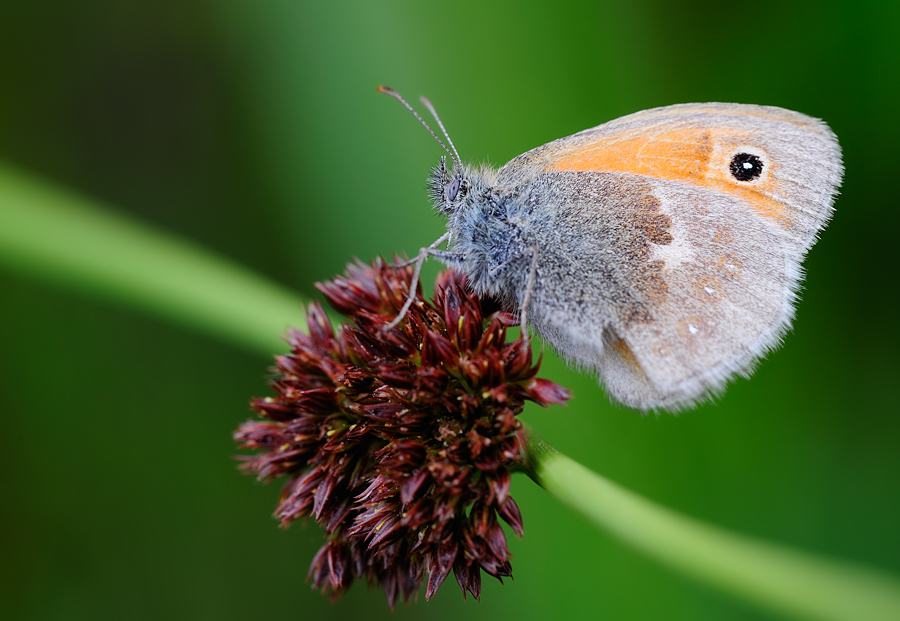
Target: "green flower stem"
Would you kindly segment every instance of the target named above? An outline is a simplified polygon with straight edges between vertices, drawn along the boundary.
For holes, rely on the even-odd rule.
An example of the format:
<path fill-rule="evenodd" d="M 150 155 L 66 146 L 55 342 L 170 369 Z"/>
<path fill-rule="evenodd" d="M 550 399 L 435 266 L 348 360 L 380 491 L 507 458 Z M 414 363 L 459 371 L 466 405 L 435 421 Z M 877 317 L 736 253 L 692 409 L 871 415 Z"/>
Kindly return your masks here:
<path fill-rule="evenodd" d="M 250 351 L 267 355 L 284 348 L 278 337 L 290 323 L 303 329 L 303 299 L 246 269 L 177 238 L 102 209 L 89 200 L 56 188 L 0 165 L 0 265 L 29 276 L 124 303 L 160 315 Z M 866 568 L 818 558 L 768 543 L 743 537 L 680 515 L 629 492 L 581 466 L 535 439 L 531 445 L 531 475 L 550 493 L 645 554 L 708 585 L 779 612 L 806 618 L 835 619 L 900 619 L 900 581 Z"/>
<path fill-rule="evenodd" d="M 862 566 L 827 559 L 730 532 L 669 510 L 621 487 L 557 452 L 533 434 L 529 448 L 530 474 L 544 489 L 603 529 L 652 558 L 703 583 L 778 613 L 799 618 L 855 621 L 900 620 L 900 580 Z"/>
<path fill-rule="evenodd" d="M 190 243 L 100 207 L 95 202 L 36 179 L 0 164 L 0 264 L 14 271 L 72 289 L 88 292 L 151 312 L 254 352 L 262 352 L 268 355 L 285 347 L 279 338 L 290 324 L 304 329 L 303 299 L 288 290 L 241 266 Z"/>

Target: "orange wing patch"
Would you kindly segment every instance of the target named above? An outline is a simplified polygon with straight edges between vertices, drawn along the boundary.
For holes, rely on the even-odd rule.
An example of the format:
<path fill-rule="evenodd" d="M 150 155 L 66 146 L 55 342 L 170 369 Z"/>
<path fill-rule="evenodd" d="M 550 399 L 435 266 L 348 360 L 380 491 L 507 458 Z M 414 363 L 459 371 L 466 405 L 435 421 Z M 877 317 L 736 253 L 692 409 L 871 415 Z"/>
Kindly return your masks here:
<path fill-rule="evenodd" d="M 582 146 L 567 154 L 553 165 L 554 170 L 583 171 L 623 172 L 659 177 L 665 172 L 664 178 L 696 184 L 696 180 L 701 179 L 707 170 L 712 148 L 710 141 L 710 131 L 705 129 L 687 129 L 667 132 L 661 135 L 647 135 L 642 132 L 627 132 L 638 134 L 634 137 L 622 136 L 601 139 L 592 144 Z"/>
<path fill-rule="evenodd" d="M 754 145 L 754 131 L 723 128 L 683 128 L 655 131 L 650 127 L 641 127 L 606 136 L 564 151 L 548 162 L 547 171 L 595 171 L 627 173 L 674 181 L 723 192 L 741 199 L 761 215 L 784 224 L 789 222 L 787 206 L 775 197 L 777 193 L 777 163 L 768 159 L 763 177 L 751 184 L 738 182 L 729 174 L 729 165 L 735 149 L 745 144 Z"/>

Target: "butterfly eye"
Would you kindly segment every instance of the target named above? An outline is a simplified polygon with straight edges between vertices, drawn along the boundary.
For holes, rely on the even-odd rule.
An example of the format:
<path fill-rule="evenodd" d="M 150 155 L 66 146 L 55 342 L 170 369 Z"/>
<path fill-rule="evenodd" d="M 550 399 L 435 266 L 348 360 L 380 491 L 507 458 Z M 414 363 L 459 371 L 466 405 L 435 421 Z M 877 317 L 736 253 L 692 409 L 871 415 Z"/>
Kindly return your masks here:
<path fill-rule="evenodd" d="M 451 201 L 455 200 L 459 191 L 460 187 L 460 179 L 453 179 L 447 187 L 447 191 L 446 189 L 448 199 Z"/>
<path fill-rule="evenodd" d="M 734 155 L 729 166 L 731 174 L 736 180 L 747 182 L 758 178 L 762 174 L 763 168 L 763 162 L 759 156 L 753 154 L 741 152 Z"/>

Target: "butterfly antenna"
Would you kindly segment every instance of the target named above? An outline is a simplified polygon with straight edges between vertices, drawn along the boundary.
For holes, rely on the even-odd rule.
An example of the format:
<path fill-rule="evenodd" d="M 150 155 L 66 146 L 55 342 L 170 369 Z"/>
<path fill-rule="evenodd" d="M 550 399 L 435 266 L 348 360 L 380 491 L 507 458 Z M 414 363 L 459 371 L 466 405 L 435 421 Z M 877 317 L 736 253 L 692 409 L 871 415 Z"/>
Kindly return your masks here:
<path fill-rule="evenodd" d="M 451 151 L 424 120 L 406 100 L 396 91 L 386 86 L 380 85 L 376 89 L 379 93 L 383 93 L 396 99 L 404 105 L 414 116 L 429 132 L 434 138 L 451 157 L 454 158 L 458 165 L 461 164 L 457 153 L 455 156 L 455 149 Z M 443 129 L 442 124 L 440 129 Z M 443 132 L 446 136 L 446 131 Z M 440 122 L 438 118 L 439 126 Z M 449 136 L 446 138 L 449 140 Z"/>
<path fill-rule="evenodd" d="M 461 159 L 455 146 L 437 112 L 430 100 L 424 96 L 420 98 L 421 103 L 426 107 L 437 123 L 443 134 L 446 138 L 455 155 L 455 159 L 458 166 L 461 166 Z"/>

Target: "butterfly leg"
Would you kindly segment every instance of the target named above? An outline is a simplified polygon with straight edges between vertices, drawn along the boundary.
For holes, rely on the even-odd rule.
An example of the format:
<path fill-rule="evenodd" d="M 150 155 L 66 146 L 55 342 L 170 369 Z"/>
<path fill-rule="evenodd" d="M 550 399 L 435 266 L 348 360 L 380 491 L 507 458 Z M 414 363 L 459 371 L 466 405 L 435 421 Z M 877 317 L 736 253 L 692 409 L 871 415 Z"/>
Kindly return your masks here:
<path fill-rule="evenodd" d="M 422 258 L 422 251 L 427 251 L 428 255 L 436 256 L 444 251 L 437 250 L 437 246 L 450 239 L 450 232 L 447 232 L 426 248 L 422 248 L 417 256 L 411 259 L 405 261 L 394 263 L 394 267 L 405 267 L 424 261 Z"/>
<path fill-rule="evenodd" d="M 457 257 L 456 253 L 439 250 L 437 247 L 448 239 L 451 233 L 447 232 L 439 238 L 428 247 L 421 248 L 416 258 L 405 262 L 396 264 L 397 267 L 404 267 L 411 264 L 415 264 L 413 275 L 410 284 L 409 292 L 406 301 L 395 319 L 385 326 L 383 330 L 389 330 L 397 326 L 405 316 L 416 297 L 416 291 L 422 267 L 424 263 L 429 255 L 451 260 Z"/>
<path fill-rule="evenodd" d="M 537 263 L 538 257 L 538 251 L 536 245 L 529 248 L 531 255 L 531 264 L 524 294 L 523 299 L 520 316 L 520 329 L 524 343 L 527 344 L 529 340 L 529 334 L 527 328 L 527 311 L 531 298 L 534 285 L 536 278 Z"/>

